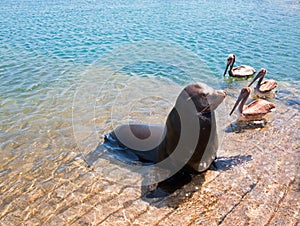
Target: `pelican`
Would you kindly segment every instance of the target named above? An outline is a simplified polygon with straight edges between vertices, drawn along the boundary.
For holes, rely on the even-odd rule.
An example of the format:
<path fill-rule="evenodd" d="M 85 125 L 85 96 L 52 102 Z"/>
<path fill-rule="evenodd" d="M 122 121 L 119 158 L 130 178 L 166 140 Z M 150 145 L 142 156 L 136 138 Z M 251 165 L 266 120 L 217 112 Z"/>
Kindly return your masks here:
<path fill-rule="evenodd" d="M 259 77 L 259 79 L 255 88 L 254 89 L 255 95 L 257 95 L 259 97 L 269 97 L 274 96 L 276 91 L 277 83 L 275 80 L 266 80 L 262 82 L 267 72 L 267 70 L 263 68 L 260 69 L 260 70 L 253 80 L 252 80 L 248 86 L 249 88 Z"/>
<path fill-rule="evenodd" d="M 249 121 L 262 120 L 265 115 L 270 112 L 271 112 L 271 109 L 275 108 L 275 105 L 272 103 L 262 99 L 259 99 L 255 100 L 246 106 L 244 106 L 250 94 L 251 90 L 249 87 L 246 87 L 242 88 L 239 96 L 230 114 L 231 115 L 238 105 L 239 103 L 238 112 L 238 121 Z"/>
<path fill-rule="evenodd" d="M 245 77 L 252 76 L 256 71 L 253 67 L 245 65 L 243 65 L 233 68 L 233 66 L 235 62 L 235 55 L 233 54 L 229 54 L 226 65 L 226 68 L 224 72 L 223 76 L 225 76 L 229 66 L 230 66 L 229 72 L 229 76 L 236 77 L 241 77 L 239 78 Z"/>

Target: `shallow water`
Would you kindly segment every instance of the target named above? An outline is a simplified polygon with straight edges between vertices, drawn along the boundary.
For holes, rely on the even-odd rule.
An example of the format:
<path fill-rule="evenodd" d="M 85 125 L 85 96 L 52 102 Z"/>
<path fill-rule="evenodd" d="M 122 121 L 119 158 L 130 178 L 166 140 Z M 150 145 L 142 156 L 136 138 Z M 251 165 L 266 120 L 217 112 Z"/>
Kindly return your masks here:
<path fill-rule="evenodd" d="M 120 123 L 138 122 L 159 124 L 163 123 L 179 92 L 185 85 L 195 80 L 212 84 L 216 88 L 225 89 L 229 96 L 220 111 L 222 116 L 229 111 L 240 88 L 248 84 L 246 80 L 238 81 L 222 78 L 228 53 L 235 53 L 237 57 L 237 65 L 248 64 L 258 69 L 264 67 L 268 69 L 267 77 L 278 80 L 278 92 L 274 100 L 278 112 L 300 108 L 299 90 L 300 34 L 299 22 L 300 16 L 300 4 L 296 1 L 254 1 L 246 3 L 242 0 L 218 1 L 191 1 L 187 3 L 180 1 L 147 2 L 141 1 L 63 1 L 13 1 L 5 0 L 1 2 L 0 17 L 0 141 L 1 145 L 0 172 L 0 185 L 3 207 L 11 207 L 14 199 L 33 188 L 36 183 L 40 183 L 46 193 L 62 183 L 56 177 L 62 174 L 69 175 L 64 171 L 66 166 L 82 153 L 86 154 L 95 149 L 103 134 L 111 130 Z M 225 116 L 222 120 L 220 129 L 224 129 L 236 118 Z M 0 216 L 5 216 L 12 209 L 8 208 Z M 277 117 L 274 111 L 269 119 Z M 54 201 L 49 197 L 46 202 Z M 82 162 L 80 167 L 86 168 Z M 149 41 L 147 45 L 142 44 Z"/>

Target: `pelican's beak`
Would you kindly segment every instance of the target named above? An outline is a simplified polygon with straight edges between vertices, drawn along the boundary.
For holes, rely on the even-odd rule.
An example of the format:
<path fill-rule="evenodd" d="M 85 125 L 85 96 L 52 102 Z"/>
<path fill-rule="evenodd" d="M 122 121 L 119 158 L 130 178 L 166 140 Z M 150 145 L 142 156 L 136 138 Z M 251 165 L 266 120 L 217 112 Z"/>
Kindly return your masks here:
<path fill-rule="evenodd" d="M 260 70 L 258 73 L 250 83 L 248 86 L 249 87 L 259 78 L 260 78 L 266 73 L 264 71 Z"/>
<path fill-rule="evenodd" d="M 243 97 L 242 93 L 241 93 L 238 98 L 234 106 L 229 115 L 231 115 L 234 111 L 240 102 L 243 98 Z"/>
<path fill-rule="evenodd" d="M 230 66 L 231 62 L 231 61 L 229 58 L 227 61 L 225 70 L 223 76 L 225 77 L 226 74 L 229 66 Z"/>

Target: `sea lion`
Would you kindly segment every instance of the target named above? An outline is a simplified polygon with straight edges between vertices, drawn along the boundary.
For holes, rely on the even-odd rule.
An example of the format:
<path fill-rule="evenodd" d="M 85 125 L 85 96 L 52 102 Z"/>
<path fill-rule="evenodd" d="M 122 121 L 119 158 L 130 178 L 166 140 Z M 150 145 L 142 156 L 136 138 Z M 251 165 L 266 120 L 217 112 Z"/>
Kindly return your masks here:
<path fill-rule="evenodd" d="M 220 105 L 226 96 L 226 93 L 220 90 L 215 90 L 203 83 L 195 83 L 185 87 L 179 95 L 174 106 L 168 116 L 165 125 L 150 125 L 142 124 L 122 125 L 118 126 L 115 130 L 105 136 L 104 146 L 119 159 L 130 163 L 145 164 L 154 164 L 160 162 L 169 157 L 172 158 L 172 164 L 176 165 L 184 161 L 187 168 L 200 172 L 205 171 L 215 159 L 218 146 L 218 140 L 214 110 Z"/>

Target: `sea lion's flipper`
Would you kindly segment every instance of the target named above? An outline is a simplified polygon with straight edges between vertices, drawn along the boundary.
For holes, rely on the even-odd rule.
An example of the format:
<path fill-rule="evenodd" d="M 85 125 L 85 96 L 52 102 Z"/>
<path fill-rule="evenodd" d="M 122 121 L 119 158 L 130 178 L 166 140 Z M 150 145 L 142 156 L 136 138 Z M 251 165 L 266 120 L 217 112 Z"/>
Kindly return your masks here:
<path fill-rule="evenodd" d="M 118 127 L 110 133 L 105 135 L 105 139 L 104 144 L 107 149 L 113 156 L 119 160 L 124 161 L 131 164 L 153 164 L 159 162 L 158 147 L 160 143 L 164 136 L 165 131 L 165 127 L 160 125 L 133 124 L 134 125 L 122 125 Z"/>
<path fill-rule="evenodd" d="M 104 138 L 104 146 L 106 149 L 108 154 L 112 157 L 119 160 L 120 161 L 132 164 L 139 164 L 140 162 L 140 158 L 130 149 L 129 149 L 119 142 L 116 138 L 114 133 L 112 132 L 110 133 L 105 135 Z"/>

